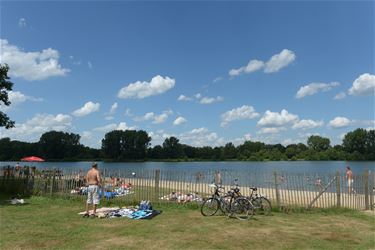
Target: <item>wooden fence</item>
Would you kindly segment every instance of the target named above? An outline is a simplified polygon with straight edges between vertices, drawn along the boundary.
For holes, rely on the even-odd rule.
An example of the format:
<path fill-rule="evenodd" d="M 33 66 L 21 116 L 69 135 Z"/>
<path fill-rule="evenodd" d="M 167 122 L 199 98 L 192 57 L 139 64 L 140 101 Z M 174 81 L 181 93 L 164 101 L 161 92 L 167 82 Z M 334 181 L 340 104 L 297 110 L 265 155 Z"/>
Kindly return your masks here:
<path fill-rule="evenodd" d="M 323 208 L 336 207 L 345 207 L 358 210 L 374 209 L 375 187 L 375 173 L 367 170 L 360 174 L 355 175 L 353 183 L 350 189 L 344 174 L 339 172 L 332 174 L 291 174 L 279 172 L 267 173 L 257 173 L 249 170 L 235 171 L 228 170 L 212 171 L 150 170 L 139 170 L 135 174 L 130 171 L 122 170 L 109 170 L 105 169 L 101 171 L 104 186 L 107 190 L 114 189 L 114 184 L 118 187 L 124 186 L 128 188 L 130 182 L 131 188 L 123 196 L 113 198 L 126 202 L 138 202 L 142 200 L 149 200 L 153 202 L 164 202 L 168 201 L 181 202 L 188 200 L 198 200 L 209 196 L 213 190 L 209 184 L 214 182 L 219 183 L 228 191 L 235 181 L 240 185 L 241 194 L 250 195 L 250 187 L 258 187 L 258 192 L 269 198 L 275 207 L 304 207 L 308 208 L 315 207 Z M 18 177 L 9 175 L 0 177 L 0 191 L 23 194 L 48 195 L 57 195 L 67 197 L 84 197 L 81 193 L 84 186 L 83 174 L 76 171 L 63 171 L 51 169 L 38 172 L 34 175 Z M 187 194 L 192 195 L 187 199 Z"/>

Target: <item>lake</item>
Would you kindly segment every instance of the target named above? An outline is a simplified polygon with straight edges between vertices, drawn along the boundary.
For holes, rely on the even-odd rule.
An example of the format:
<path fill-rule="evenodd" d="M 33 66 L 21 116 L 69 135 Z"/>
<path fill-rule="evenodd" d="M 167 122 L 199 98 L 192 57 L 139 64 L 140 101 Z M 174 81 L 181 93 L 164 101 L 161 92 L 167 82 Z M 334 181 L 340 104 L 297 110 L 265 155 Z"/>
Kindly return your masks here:
<path fill-rule="evenodd" d="M 337 171 L 345 172 L 345 168 L 348 164 L 355 174 L 362 173 L 367 169 L 375 172 L 375 161 L 350 162 L 344 161 L 270 161 L 260 162 L 228 161 L 226 162 L 154 162 L 120 163 L 116 163 L 98 162 L 99 168 L 114 171 L 122 170 L 128 172 L 136 172 L 142 170 L 154 170 L 158 169 L 162 170 L 178 170 L 187 172 L 208 171 L 220 170 L 242 172 L 240 171 L 253 172 L 264 174 L 274 173 L 274 171 L 287 173 L 290 174 L 317 174 L 321 175 L 329 174 L 333 174 Z M 81 169 L 85 171 L 91 167 L 91 162 L 50 162 L 32 163 L 20 162 L 20 165 L 32 165 L 42 169 L 51 168 L 57 168 L 69 171 Z M 17 162 L 0 162 L 0 166 L 4 166 L 8 165 L 15 166 Z"/>

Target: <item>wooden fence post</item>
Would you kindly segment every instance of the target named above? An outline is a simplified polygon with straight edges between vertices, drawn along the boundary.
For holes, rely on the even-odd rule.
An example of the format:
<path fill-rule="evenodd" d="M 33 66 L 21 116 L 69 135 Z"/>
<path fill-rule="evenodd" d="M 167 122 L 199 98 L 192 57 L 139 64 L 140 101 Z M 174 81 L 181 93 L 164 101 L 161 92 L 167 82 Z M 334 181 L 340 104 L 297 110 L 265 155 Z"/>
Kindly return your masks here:
<path fill-rule="evenodd" d="M 53 192 L 55 181 L 55 177 L 56 171 L 54 168 L 53 173 L 52 182 L 50 188 L 50 196 L 54 195 L 53 194 Z"/>
<path fill-rule="evenodd" d="M 369 187 L 370 199 L 370 209 L 373 210 L 374 210 L 374 203 L 375 187 L 375 172 L 373 171 L 371 172 L 370 172 L 369 176 L 371 179 L 372 187 Z"/>
<path fill-rule="evenodd" d="M 274 172 L 275 186 L 276 200 L 276 204 L 279 209 L 280 206 L 280 191 L 278 187 L 278 180 L 277 173 L 276 171 Z"/>
<path fill-rule="evenodd" d="M 364 183 L 365 199 L 365 209 L 368 210 L 369 208 L 369 192 L 370 194 L 369 189 L 369 174 L 368 170 L 365 170 L 363 178 L 364 178 Z"/>
<path fill-rule="evenodd" d="M 154 187 L 155 185 L 154 197 L 154 201 L 157 202 L 159 198 L 159 190 L 160 174 L 160 170 L 158 169 L 156 170 L 155 171 L 155 183 Z"/>
<path fill-rule="evenodd" d="M 337 207 L 341 207 L 341 195 L 340 180 L 341 180 L 340 177 L 340 173 L 338 170 L 336 173 L 336 196 L 337 200 L 336 203 Z"/>

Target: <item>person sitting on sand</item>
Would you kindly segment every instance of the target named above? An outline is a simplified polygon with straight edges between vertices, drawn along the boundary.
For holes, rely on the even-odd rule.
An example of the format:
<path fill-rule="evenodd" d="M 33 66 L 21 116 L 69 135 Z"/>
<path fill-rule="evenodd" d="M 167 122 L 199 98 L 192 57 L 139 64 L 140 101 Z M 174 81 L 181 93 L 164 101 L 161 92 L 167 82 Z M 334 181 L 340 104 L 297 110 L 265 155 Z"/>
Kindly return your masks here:
<path fill-rule="evenodd" d="M 86 204 L 86 213 L 82 216 L 85 217 L 89 217 L 89 204 L 93 204 L 93 212 L 92 217 L 95 217 L 97 205 L 99 204 L 99 188 L 101 184 L 101 180 L 100 173 L 98 169 L 97 163 L 93 163 L 92 168 L 88 171 L 86 179 L 87 180 L 88 188 L 87 187 L 88 196 Z"/>

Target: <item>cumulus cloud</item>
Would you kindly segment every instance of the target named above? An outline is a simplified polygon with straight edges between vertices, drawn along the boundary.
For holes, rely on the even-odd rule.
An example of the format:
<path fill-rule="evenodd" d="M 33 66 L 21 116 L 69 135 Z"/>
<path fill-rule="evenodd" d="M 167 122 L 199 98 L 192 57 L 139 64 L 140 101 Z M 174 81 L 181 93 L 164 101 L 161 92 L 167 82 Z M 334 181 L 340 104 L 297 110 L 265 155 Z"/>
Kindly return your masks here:
<path fill-rule="evenodd" d="M 221 115 L 221 127 L 225 127 L 229 125 L 230 122 L 238 120 L 252 119 L 258 117 L 259 115 L 259 113 L 255 112 L 255 109 L 251 106 L 243 105 L 243 106 L 236 108 L 233 109 L 226 112 Z"/>
<path fill-rule="evenodd" d="M 150 82 L 145 82 L 138 81 L 134 83 L 130 83 L 128 86 L 121 88 L 119 92 L 118 93 L 118 97 L 124 99 L 131 98 L 135 98 L 142 99 L 149 96 L 158 95 L 163 93 L 174 87 L 175 83 L 175 79 L 174 79 L 167 77 L 163 77 L 159 75 L 153 77 Z"/>
<path fill-rule="evenodd" d="M 74 111 L 72 114 L 77 117 L 82 117 L 90 114 L 99 110 L 100 106 L 100 104 L 98 103 L 94 103 L 90 101 L 86 103 L 85 102 L 84 106 Z"/>
<path fill-rule="evenodd" d="M 144 115 L 143 116 L 134 118 L 135 121 L 147 121 L 152 120 L 152 123 L 155 124 L 160 124 L 165 122 L 172 113 L 173 115 L 173 111 L 169 110 L 167 111 L 163 111 L 163 113 L 161 114 L 156 114 L 153 112 L 149 112 Z"/>
<path fill-rule="evenodd" d="M 233 77 L 245 73 L 251 73 L 259 70 L 263 68 L 265 64 L 262 61 L 258 60 L 250 60 L 248 64 L 237 69 L 232 69 L 229 71 L 229 75 Z"/>
<path fill-rule="evenodd" d="M 202 104 L 212 104 L 218 102 L 220 102 L 224 100 L 223 97 L 219 96 L 215 97 L 217 98 L 213 97 L 204 97 L 200 99 L 199 103 Z"/>
<path fill-rule="evenodd" d="M 351 122 L 348 118 L 344 117 L 335 117 L 334 119 L 329 122 L 329 126 L 333 128 L 343 128 L 348 127 L 351 123 Z"/>
<path fill-rule="evenodd" d="M 8 94 L 9 102 L 10 100 L 11 104 L 10 106 L 0 106 L 0 110 L 8 110 L 8 109 L 18 105 L 27 101 L 40 102 L 44 100 L 41 98 L 37 98 L 32 96 L 28 96 L 18 91 L 9 91 Z"/>
<path fill-rule="evenodd" d="M 277 72 L 283 68 L 287 66 L 295 60 L 296 56 L 294 52 L 290 50 L 286 49 L 284 49 L 278 54 L 273 55 L 267 62 L 264 62 L 260 60 L 254 59 L 250 60 L 248 64 L 239 68 L 231 69 L 228 74 L 232 77 L 239 76 L 237 75 L 252 73 L 259 70 L 264 69 L 265 74 L 266 73 L 272 73 Z"/>
<path fill-rule="evenodd" d="M 290 50 L 286 49 L 284 49 L 278 54 L 273 55 L 267 62 L 266 62 L 264 70 L 265 73 L 272 73 L 277 72 L 281 69 L 287 66 L 295 60 L 296 56 L 294 52 Z"/>
<path fill-rule="evenodd" d="M 59 63 L 59 52 L 51 48 L 45 49 L 40 52 L 26 52 L 16 46 L 11 44 L 6 40 L 0 38 L 0 63 L 6 63 L 10 66 L 9 75 L 12 77 L 23 78 L 29 81 L 39 80 L 43 80 L 55 76 L 64 76 L 71 70 L 63 68 Z"/>
<path fill-rule="evenodd" d="M 24 18 L 20 18 L 18 22 L 18 24 L 20 28 L 23 28 L 27 26 L 26 19 Z"/>
<path fill-rule="evenodd" d="M 341 93 L 336 94 L 334 98 L 334 100 L 340 100 L 345 98 L 346 96 L 347 95 L 343 92 L 339 92 Z"/>
<path fill-rule="evenodd" d="M 191 97 L 187 97 L 187 96 L 181 94 L 178 98 L 177 100 L 180 101 L 192 101 L 193 99 Z"/>
<path fill-rule="evenodd" d="M 103 126 L 92 129 L 94 130 L 92 131 L 107 132 L 115 130 L 123 130 L 121 131 L 130 130 L 135 130 L 136 128 L 135 126 L 131 127 L 128 127 L 126 123 L 127 122 L 120 122 L 119 124 L 113 123 Z"/>
<path fill-rule="evenodd" d="M 198 93 L 193 96 L 194 97 L 189 97 L 184 95 L 180 95 L 178 98 L 179 101 L 192 101 L 195 99 L 197 103 L 204 104 L 211 104 L 219 102 L 221 102 L 225 99 L 224 98 L 220 96 L 214 97 L 208 97 L 204 96 L 200 93 Z"/>
<path fill-rule="evenodd" d="M 0 137 L 9 137 L 12 139 L 16 139 L 24 141 L 34 141 L 38 140 L 43 133 L 53 130 L 58 131 L 69 131 L 71 128 L 72 117 L 70 115 L 62 114 L 53 115 L 51 114 L 36 114 L 34 117 L 28 120 L 24 123 L 16 123 L 14 128 L 8 129 L 0 129 Z"/>
<path fill-rule="evenodd" d="M 300 120 L 294 123 L 292 127 L 294 129 L 300 129 L 304 130 L 311 129 L 319 127 L 321 127 L 325 124 L 324 123 L 323 121 L 316 121 L 309 119 L 305 120 Z"/>
<path fill-rule="evenodd" d="M 287 111 L 288 110 L 283 109 L 280 113 L 276 112 L 272 112 L 268 110 L 265 113 L 262 118 L 258 121 L 257 125 L 261 127 L 270 127 L 268 128 L 276 127 L 280 127 L 297 122 L 299 120 L 297 115 L 292 114 Z"/>
<path fill-rule="evenodd" d="M 187 120 L 183 117 L 179 116 L 181 117 L 176 118 L 174 122 L 173 121 L 173 125 L 177 126 L 187 122 Z"/>
<path fill-rule="evenodd" d="M 372 75 L 368 73 L 366 73 L 361 75 L 353 82 L 353 83 L 352 87 L 348 90 L 348 93 L 351 95 L 375 95 L 375 75 Z"/>
<path fill-rule="evenodd" d="M 116 114 L 115 113 L 118 107 L 118 103 L 116 101 L 111 107 L 109 112 L 109 116 L 110 115 Z"/>
<path fill-rule="evenodd" d="M 337 82 L 333 82 L 328 84 L 326 83 L 311 83 L 307 85 L 301 87 L 296 94 L 296 98 L 302 98 L 306 96 L 313 95 L 319 92 L 323 92 L 331 90 L 332 88 L 341 85 Z"/>
<path fill-rule="evenodd" d="M 220 146 L 224 144 L 225 143 L 223 139 L 218 137 L 217 133 L 209 131 L 207 128 L 203 127 L 199 128 L 197 128 L 185 133 L 180 134 L 178 137 L 182 143 L 190 145 L 199 147 L 202 146 L 209 146 L 207 145 L 216 146 Z"/>
<path fill-rule="evenodd" d="M 261 134 L 276 134 L 282 131 L 284 131 L 287 129 L 284 127 L 264 127 L 262 128 L 256 133 Z"/>

